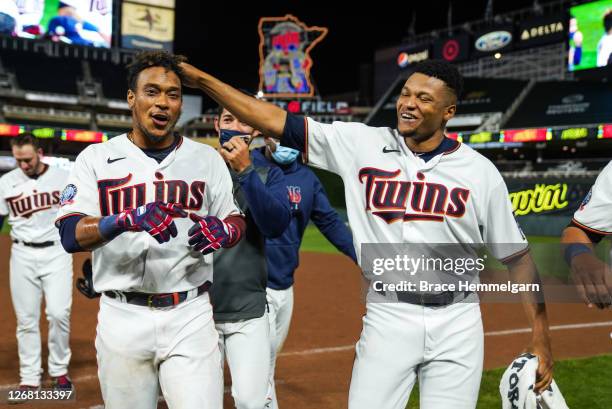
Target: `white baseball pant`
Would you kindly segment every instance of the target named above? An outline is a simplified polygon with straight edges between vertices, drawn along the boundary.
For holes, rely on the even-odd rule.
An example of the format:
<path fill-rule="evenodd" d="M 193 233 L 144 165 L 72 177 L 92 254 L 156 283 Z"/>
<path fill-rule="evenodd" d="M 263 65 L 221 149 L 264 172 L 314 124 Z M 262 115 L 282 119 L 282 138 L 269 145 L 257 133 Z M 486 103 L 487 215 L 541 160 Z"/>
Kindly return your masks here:
<path fill-rule="evenodd" d="M 64 251 L 60 244 L 43 248 L 35 248 L 14 242 L 11 249 L 10 266 L 10 285 L 12 301 L 17 321 L 16 333 L 20 366 L 20 384 L 36 386 L 40 385 L 42 371 L 41 356 L 40 315 L 42 296 L 45 296 L 45 313 L 49 324 L 48 339 L 48 372 L 50 376 L 55 377 L 66 374 L 71 356 L 69 342 L 71 305 L 72 301 L 72 256 Z"/>
<path fill-rule="evenodd" d="M 225 359 L 227 359 L 232 381 L 231 392 L 237 409 L 263 409 L 266 404 L 266 398 L 268 390 L 270 365 L 270 345 L 269 322 L 266 312 L 262 317 L 234 322 L 217 323 L 216 327 L 219 334 L 219 348 L 221 352 L 221 369 Z"/>
<path fill-rule="evenodd" d="M 267 288 L 267 299 L 269 311 L 268 315 L 270 323 L 271 357 L 270 382 L 267 400 L 268 402 L 266 408 L 278 409 L 278 405 L 275 387 L 274 375 L 275 369 L 276 359 L 282 348 L 287 337 L 291 321 L 294 301 L 293 290 L 293 286 L 283 290 L 278 290 Z"/>
<path fill-rule="evenodd" d="M 212 309 L 208 293 L 204 294 L 173 307 L 155 309 L 126 303 L 103 295 L 101 299 L 97 330 L 96 345 L 100 385 L 106 409 L 156 409 L 158 401 L 158 384 L 169 409 L 222 409 L 223 384 L 218 345 L 218 336 L 212 317 Z"/>
<path fill-rule="evenodd" d="M 356 347 L 356 353 L 349 393 L 349 409 L 404 409 L 418 375 L 421 409 L 472 409 L 476 407 L 483 366 L 483 348 L 484 338 L 479 303 L 462 302 L 442 307 L 424 307 L 407 303 L 387 303 L 367 302 L 361 335 Z"/>

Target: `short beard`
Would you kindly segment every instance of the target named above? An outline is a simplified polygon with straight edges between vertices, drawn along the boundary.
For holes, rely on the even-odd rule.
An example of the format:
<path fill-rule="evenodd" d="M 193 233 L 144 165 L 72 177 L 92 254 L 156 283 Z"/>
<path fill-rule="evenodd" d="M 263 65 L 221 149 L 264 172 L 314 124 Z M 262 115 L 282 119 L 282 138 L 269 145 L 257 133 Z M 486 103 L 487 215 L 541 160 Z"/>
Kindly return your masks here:
<path fill-rule="evenodd" d="M 163 141 L 168 136 L 173 134 L 174 126 L 176 124 L 176 120 L 169 129 L 169 130 L 166 134 L 159 136 L 148 132 L 145 127 L 143 127 L 139 122 L 138 127 L 143 135 L 145 136 L 147 140 L 154 144 L 157 144 Z"/>

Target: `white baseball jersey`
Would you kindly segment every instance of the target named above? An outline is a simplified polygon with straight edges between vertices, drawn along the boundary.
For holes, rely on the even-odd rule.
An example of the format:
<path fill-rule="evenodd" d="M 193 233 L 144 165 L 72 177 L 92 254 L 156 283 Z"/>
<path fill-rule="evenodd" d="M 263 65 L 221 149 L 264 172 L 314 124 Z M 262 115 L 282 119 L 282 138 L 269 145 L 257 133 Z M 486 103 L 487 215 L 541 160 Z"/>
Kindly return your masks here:
<path fill-rule="evenodd" d="M 487 244 L 495 257 L 502 260 L 526 249 L 528 244 L 514 219 L 506 185 L 497 169 L 489 160 L 466 145 L 459 143 L 454 150 L 441 153 L 426 162 L 408 149 L 397 130 L 371 127 L 358 123 L 335 122 L 331 124 L 322 124 L 307 117 L 306 126 L 307 131 L 306 144 L 307 160 L 313 165 L 340 175 L 344 181 L 347 211 L 359 260 L 361 245 L 365 243 L 450 243 Z M 508 243 L 514 246 L 491 246 L 496 243 Z"/>
<path fill-rule="evenodd" d="M 19 167 L 7 173 L 0 178 L 0 215 L 9 216 L 8 221 L 11 226 L 11 235 L 13 239 L 28 242 L 37 242 L 54 241 L 59 242 L 59 235 L 54 223 L 59 205 L 60 194 L 66 183 L 68 172 L 57 167 L 47 165 L 46 171 L 35 179 L 28 177 Z"/>
<path fill-rule="evenodd" d="M 180 203 L 185 210 L 202 216 L 211 215 L 223 219 L 232 214 L 240 214 L 232 195 L 232 181 L 226 165 L 219 154 L 212 147 L 183 138 L 172 152 L 160 163 L 149 157 L 123 134 L 104 143 L 91 145 L 79 154 L 65 190 L 62 194 L 58 220 L 72 214 L 81 214 L 100 217 L 116 214 L 127 208 L 135 208 L 154 201 Z M 179 235 L 166 243 L 160 244 L 146 232 L 126 232 L 93 251 L 93 279 L 96 292 L 110 290 L 133 291 L 152 293 L 163 293 L 189 290 L 202 284 L 207 280 L 212 281 L 213 259 L 212 254 L 204 256 L 199 252 L 190 251 L 187 232 L 194 223 L 188 218 L 174 218 Z"/>
<path fill-rule="evenodd" d="M 612 219 L 610 215 L 612 208 L 612 161 L 601 171 L 594 184 L 575 213 L 573 221 L 585 228 L 601 235 L 608 235 L 612 234 Z"/>

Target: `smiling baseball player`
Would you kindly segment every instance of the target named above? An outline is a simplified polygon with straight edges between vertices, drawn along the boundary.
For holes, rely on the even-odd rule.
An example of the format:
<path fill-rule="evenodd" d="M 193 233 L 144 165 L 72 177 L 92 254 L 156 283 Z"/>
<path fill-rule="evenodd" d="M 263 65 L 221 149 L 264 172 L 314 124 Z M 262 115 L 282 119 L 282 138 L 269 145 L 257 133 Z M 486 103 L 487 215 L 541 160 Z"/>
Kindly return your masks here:
<path fill-rule="evenodd" d="M 214 325 L 208 291 L 213 277 L 212 252 L 218 248 L 235 246 L 242 234 L 244 221 L 233 201 L 231 178 L 224 162 L 213 148 L 184 138 L 173 132 L 182 107 L 182 72 L 178 65 L 184 59 L 164 52 L 146 52 L 138 55 L 128 67 L 128 103 L 132 112 L 133 131 L 116 137 L 105 143 L 89 146 L 78 156 L 67 186 L 62 193 L 59 223 L 63 244 L 69 252 L 93 249 L 93 283 L 96 291 L 102 293 L 96 339 L 99 381 L 106 408 L 157 408 L 159 385 L 169 408 L 221 408 L 223 391 L 217 332 Z"/>
<path fill-rule="evenodd" d="M 12 152 L 19 167 L 0 177 L 0 227 L 7 214 L 11 230 L 10 287 L 12 300 L 17 319 L 17 337 L 20 368 L 20 389 L 40 387 L 42 369 L 41 362 L 40 314 L 42 298 L 44 294 L 46 315 L 49 323 L 48 344 L 48 372 L 57 388 L 72 389 L 71 379 L 67 376 L 71 352 L 69 345 L 70 317 L 72 298 L 72 257 L 64 251 L 53 223 L 59 206 L 59 197 L 68 177 L 68 171 L 45 164 L 42 160 L 43 153 L 35 137 L 30 134 L 23 134 L 11 139 Z"/>
<path fill-rule="evenodd" d="M 539 277 L 528 252 L 527 243 L 514 220 L 506 186 L 500 174 L 493 164 L 471 148 L 445 137 L 445 125 L 455 114 L 457 98 L 461 91 L 462 79 L 456 68 L 446 62 L 426 61 L 419 64 L 408 78 L 397 101 L 397 129 L 369 127 L 358 123 L 321 124 L 309 118 L 292 115 L 274 105 L 248 97 L 213 77 L 187 64 L 182 65 L 188 78 L 187 85 L 201 89 L 232 112 L 242 121 L 270 136 L 282 137 L 281 144 L 303 151 L 310 164 L 339 174 L 344 182 L 348 215 L 359 260 L 362 243 L 512 243 L 514 246 L 493 246 L 492 253 L 509 266 L 512 277 L 519 282 L 535 282 Z M 401 302 L 368 302 L 362 334 L 357 346 L 349 395 L 349 408 L 404 408 L 417 377 L 419 378 L 421 409 L 475 408 L 477 399 L 483 362 L 483 332 L 479 306 L 476 302 L 459 302 L 467 297 L 474 301 L 478 298 L 462 291 L 409 297 Z M 529 351 L 539 357 L 537 392 L 546 387 L 552 380 L 552 362 L 545 305 L 536 301 L 535 294 L 526 294 L 524 305 L 533 328 Z"/>

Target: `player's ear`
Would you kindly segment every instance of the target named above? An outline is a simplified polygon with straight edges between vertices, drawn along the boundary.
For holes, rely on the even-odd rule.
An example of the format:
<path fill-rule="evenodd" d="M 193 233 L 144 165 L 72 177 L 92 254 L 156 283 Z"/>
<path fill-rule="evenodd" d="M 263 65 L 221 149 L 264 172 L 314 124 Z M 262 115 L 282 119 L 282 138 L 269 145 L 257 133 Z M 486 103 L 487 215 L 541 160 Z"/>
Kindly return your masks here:
<path fill-rule="evenodd" d="M 455 116 L 456 110 L 456 106 L 457 105 L 454 104 L 450 105 L 445 108 L 444 119 L 446 121 L 448 121 Z"/>
<path fill-rule="evenodd" d="M 135 99 L 135 95 L 133 91 L 130 89 L 128 89 L 127 94 L 127 101 L 130 111 L 133 107 Z"/>
<path fill-rule="evenodd" d="M 214 120 L 214 127 L 217 134 L 219 134 L 220 130 L 219 121 L 219 117 L 215 117 Z"/>

